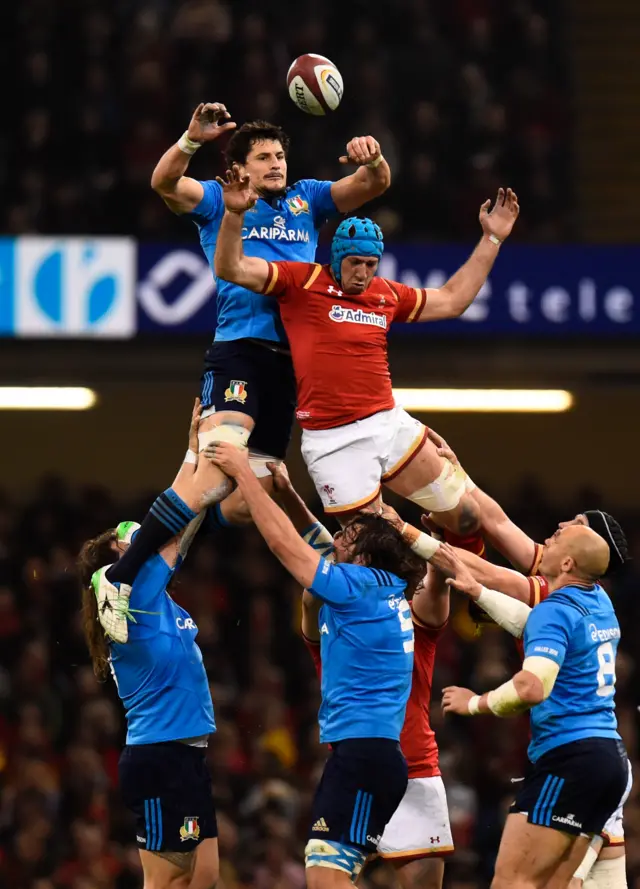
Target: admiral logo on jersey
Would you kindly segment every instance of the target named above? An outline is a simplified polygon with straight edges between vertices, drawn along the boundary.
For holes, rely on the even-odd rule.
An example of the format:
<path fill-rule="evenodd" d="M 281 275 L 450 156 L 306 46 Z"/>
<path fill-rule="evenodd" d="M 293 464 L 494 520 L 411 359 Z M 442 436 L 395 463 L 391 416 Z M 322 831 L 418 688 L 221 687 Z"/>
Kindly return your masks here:
<path fill-rule="evenodd" d="M 339 323 L 346 322 L 376 326 L 385 329 L 387 328 L 387 319 L 385 315 L 381 315 L 374 312 L 367 312 L 360 309 L 355 310 L 343 307 L 339 305 L 333 305 L 329 314 L 332 321 Z"/>

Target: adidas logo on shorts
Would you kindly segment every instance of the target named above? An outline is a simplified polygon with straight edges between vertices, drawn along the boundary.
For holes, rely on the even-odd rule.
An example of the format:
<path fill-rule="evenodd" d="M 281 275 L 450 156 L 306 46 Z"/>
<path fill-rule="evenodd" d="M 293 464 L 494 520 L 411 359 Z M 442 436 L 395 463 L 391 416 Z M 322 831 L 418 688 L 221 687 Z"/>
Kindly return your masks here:
<path fill-rule="evenodd" d="M 329 832 L 329 827 L 328 827 L 324 818 L 321 818 L 316 821 L 312 827 L 312 831 L 325 832 Z"/>

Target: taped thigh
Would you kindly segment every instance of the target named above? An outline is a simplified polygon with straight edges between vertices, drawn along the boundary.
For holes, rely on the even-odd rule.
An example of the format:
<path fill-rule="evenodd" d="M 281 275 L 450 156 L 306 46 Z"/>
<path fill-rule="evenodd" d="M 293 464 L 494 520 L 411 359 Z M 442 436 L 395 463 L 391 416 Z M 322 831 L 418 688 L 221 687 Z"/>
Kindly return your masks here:
<path fill-rule="evenodd" d="M 246 447 L 251 431 L 238 424 L 228 423 L 222 423 L 198 434 L 199 452 L 203 451 L 211 442 L 219 442 L 224 441 L 229 442 L 240 448 Z"/>
<path fill-rule="evenodd" d="M 447 460 L 438 478 L 414 492 L 408 495 L 408 499 L 417 504 L 427 512 L 445 512 L 456 508 L 467 490 L 467 475 L 461 466 L 453 464 Z"/>
<path fill-rule="evenodd" d="M 367 857 L 367 853 L 363 850 L 350 845 L 328 840 L 310 839 L 305 849 L 305 868 L 322 867 L 341 871 L 348 874 L 353 881 L 358 876 Z"/>

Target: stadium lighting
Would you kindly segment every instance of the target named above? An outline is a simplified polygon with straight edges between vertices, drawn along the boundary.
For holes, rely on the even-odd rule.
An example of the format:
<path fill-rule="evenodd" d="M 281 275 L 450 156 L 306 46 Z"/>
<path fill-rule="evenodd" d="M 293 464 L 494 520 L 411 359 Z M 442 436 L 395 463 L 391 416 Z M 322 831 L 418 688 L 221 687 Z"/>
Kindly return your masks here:
<path fill-rule="evenodd" d="M 565 412 L 571 409 L 574 403 L 573 394 L 565 390 L 543 389 L 440 389 L 394 388 L 393 392 L 397 404 L 410 411 L 450 412 L 551 413 Z"/>
<path fill-rule="evenodd" d="M 86 410 L 94 407 L 97 402 L 96 393 L 91 389 L 83 387 L 40 387 L 36 386 L 6 387 L 0 386 L 0 410 Z"/>

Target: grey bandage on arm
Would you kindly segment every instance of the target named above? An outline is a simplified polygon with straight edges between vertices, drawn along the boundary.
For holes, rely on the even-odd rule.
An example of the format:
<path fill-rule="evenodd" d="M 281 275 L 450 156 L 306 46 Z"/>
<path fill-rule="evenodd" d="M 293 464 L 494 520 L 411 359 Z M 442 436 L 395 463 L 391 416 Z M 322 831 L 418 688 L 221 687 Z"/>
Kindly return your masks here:
<path fill-rule="evenodd" d="M 531 612 L 531 608 L 522 602 L 495 590 L 482 587 L 481 593 L 477 600 L 478 605 L 503 628 L 516 638 L 522 637 L 526 623 Z"/>

